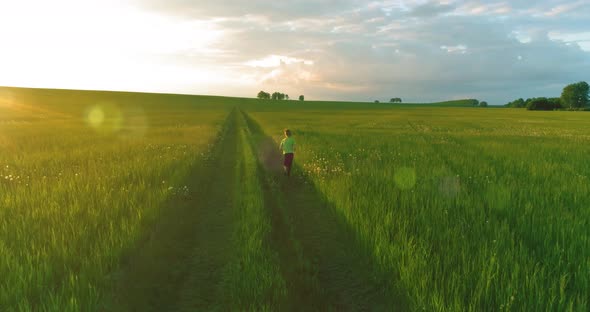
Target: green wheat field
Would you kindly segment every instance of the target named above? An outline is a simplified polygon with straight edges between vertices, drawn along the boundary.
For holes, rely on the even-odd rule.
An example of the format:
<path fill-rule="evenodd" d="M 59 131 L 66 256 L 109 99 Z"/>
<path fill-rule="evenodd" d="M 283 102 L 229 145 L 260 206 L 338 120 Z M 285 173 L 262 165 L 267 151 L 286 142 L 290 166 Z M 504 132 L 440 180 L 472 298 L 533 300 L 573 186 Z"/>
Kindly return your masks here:
<path fill-rule="evenodd" d="M 590 305 L 590 115 L 586 112 L 540 111 L 500 108 L 474 108 L 460 101 L 434 104 L 394 104 L 280 101 L 182 95 L 36 89 L 0 88 L 0 311 L 518 311 L 589 311 Z M 292 130 L 297 144 L 293 176 L 283 177 L 278 147 L 284 127 Z"/>

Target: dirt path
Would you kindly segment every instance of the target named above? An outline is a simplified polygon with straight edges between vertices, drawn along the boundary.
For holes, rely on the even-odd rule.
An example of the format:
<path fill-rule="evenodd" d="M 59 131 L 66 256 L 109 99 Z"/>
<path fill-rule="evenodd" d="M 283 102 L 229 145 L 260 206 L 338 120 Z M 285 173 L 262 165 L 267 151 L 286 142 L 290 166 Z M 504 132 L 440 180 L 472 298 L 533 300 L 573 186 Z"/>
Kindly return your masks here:
<path fill-rule="evenodd" d="M 237 140 L 236 122 L 237 112 L 233 111 L 228 117 L 224 126 L 224 133 L 215 148 L 213 160 L 192 172 L 186 183 L 194 193 L 188 200 L 174 200 L 166 204 L 161 217 L 153 230 L 128 256 L 115 288 L 114 302 L 109 303 L 104 310 L 121 311 L 149 311 L 210 310 L 217 304 L 223 301 L 223 293 L 219 286 L 223 268 L 231 256 L 230 243 L 232 227 L 232 203 L 231 192 L 234 182 Z"/>
<path fill-rule="evenodd" d="M 298 166 L 294 168 L 295 174 L 288 179 L 281 174 L 280 156 L 274 141 L 265 135 L 263 131 L 255 121 L 245 114 L 251 134 L 259 152 L 261 168 L 265 177 L 264 184 L 266 206 L 271 215 L 273 228 L 271 240 L 280 257 L 282 274 L 287 282 L 288 298 L 285 304 L 286 310 L 300 311 L 304 306 L 306 311 L 403 311 L 407 305 L 402 296 L 391 296 L 391 290 L 385 290 L 386 279 L 380 273 L 371 259 L 370 251 L 360 245 L 354 232 L 335 210 L 313 186 L 312 182 L 303 175 Z"/>

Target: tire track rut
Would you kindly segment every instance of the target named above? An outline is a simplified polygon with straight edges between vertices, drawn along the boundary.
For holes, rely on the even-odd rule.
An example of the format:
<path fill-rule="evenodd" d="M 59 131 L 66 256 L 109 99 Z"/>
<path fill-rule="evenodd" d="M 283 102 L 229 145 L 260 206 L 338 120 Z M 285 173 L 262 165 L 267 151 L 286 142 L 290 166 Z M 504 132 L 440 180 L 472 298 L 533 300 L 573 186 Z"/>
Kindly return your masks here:
<path fill-rule="evenodd" d="M 214 148 L 212 160 L 195 169 L 189 176 L 185 184 L 192 190 L 196 190 L 196 195 L 186 200 L 173 200 L 166 204 L 162 211 L 162 215 L 152 229 L 124 259 L 123 268 L 117 275 L 112 297 L 102 310 L 111 311 L 155 311 L 210 310 L 223 301 L 223 292 L 220 286 L 223 268 L 231 257 L 230 245 L 232 226 L 232 205 L 231 190 L 234 186 L 235 165 L 238 140 L 236 125 L 237 112 L 235 108 L 228 116 L 223 127 L 222 134 Z"/>

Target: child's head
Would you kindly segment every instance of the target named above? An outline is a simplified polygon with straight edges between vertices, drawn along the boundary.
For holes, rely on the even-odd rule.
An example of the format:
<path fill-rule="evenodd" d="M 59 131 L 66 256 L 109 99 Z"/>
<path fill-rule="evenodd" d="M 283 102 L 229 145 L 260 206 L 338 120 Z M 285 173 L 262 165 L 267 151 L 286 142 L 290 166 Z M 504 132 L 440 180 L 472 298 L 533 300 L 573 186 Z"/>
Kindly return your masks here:
<path fill-rule="evenodd" d="M 292 136 L 291 135 L 291 130 L 287 129 L 284 129 L 284 135 L 288 137 Z"/>

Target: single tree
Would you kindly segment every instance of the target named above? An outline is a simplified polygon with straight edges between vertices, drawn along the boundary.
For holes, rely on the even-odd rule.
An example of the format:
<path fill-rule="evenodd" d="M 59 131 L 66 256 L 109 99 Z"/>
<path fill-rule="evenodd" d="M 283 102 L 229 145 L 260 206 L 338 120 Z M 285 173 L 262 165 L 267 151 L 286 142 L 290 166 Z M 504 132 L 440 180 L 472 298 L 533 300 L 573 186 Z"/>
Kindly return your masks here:
<path fill-rule="evenodd" d="M 299 101 L 304 101 L 304 95 L 300 95 L 299 97 Z"/>
<path fill-rule="evenodd" d="M 375 100 L 374 103 L 380 103 L 380 101 L 379 100 Z"/>
<path fill-rule="evenodd" d="M 401 98 L 391 98 L 390 101 L 390 103 L 400 103 L 402 102 Z"/>
<path fill-rule="evenodd" d="M 578 108 L 583 108 L 587 106 L 589 102 L 589 92 L 590 88 L 587 82 L 582 81 L 577 83 L 571 84 L 565 87 L 561 95 L 561 105 L 567 108 L 575 109 Z"/>
<path fill-rule="evenodd" d="M 289 100 L 289 95 L 287 95 L 289 94 L 285 95 L 286 100 Z"/>
<path fill-rule="evenodd" d="M 485 101 L 481 101 L 479 104 L 480 107 L 487 107 L 488 105 L 489 104 Z"/>

